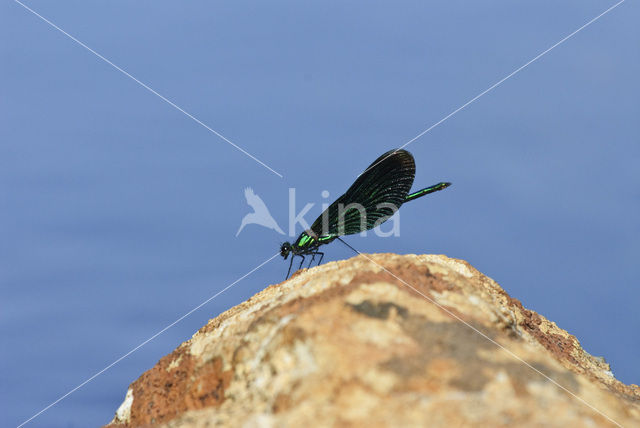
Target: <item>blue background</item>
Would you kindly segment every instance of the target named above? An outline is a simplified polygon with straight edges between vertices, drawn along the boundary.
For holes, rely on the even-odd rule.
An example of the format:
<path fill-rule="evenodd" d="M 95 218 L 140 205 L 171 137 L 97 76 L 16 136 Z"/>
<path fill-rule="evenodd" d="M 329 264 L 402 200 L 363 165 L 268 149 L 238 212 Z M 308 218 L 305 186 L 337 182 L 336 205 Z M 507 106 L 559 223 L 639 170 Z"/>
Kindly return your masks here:
<path fill-rule="evenodd" d="M 262 197 L 284 230 L 288 229 L 288 187 L 296 187 L 299 206 L 314 201 L 308 222 L 320 213 L 322 189 L 337 197 L 372 160 L 385 151 L 401 145 L 613 4 L 605 1 L 467 2 L 303 2 L 29 1 L 28 5 L 284 175 L 276 176 L 10 0 L 0 3 L 0 349 L 0 426 L 17 425 L 275 253 L 283 236 L 253 224 L 234 237 L 243 216 L 250 211 L 242 190 L 249 185 Z M 588 352 L 606 357 L 618 379 L 640 384 L 640 321 L 637 314 L 640 213 L 640 84 L 640 4 L 628 1 L 408 147 L 417 160 L 416 188 L 447 179 L 454 187 L 402 207 L 400 238 L 352 237 L 347 241 L 363 252 L 440 253 L 466 260 L 501 284 L 513 296 L 577 336 Z M 213 317 L 284 277 L 287 264 L 278 258 L 31 422 L 30 426 L 94 426 L 110 421 L 129 384 Z M 351 251 L 336 242 L 326 249 L 328 261 L 352 257 Z"/>

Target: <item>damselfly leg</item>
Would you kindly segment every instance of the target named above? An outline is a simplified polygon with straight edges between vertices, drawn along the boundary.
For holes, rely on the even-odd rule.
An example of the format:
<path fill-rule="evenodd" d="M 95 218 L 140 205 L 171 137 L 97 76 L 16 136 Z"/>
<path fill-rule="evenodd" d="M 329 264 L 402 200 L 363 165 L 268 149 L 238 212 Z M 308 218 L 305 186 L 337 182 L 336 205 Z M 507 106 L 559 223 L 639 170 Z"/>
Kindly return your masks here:
<path fill-rule="evenodd" d="M 320 257 L 318 262 L 316 266 L 319 266 L 321 263 L 324 256 L 324 253 L 317 250 L 317 247 L 316 250 L 312 253 L 312 257 L 309 263 L 308 268 L 310 268 L 317 255 L 321 256 Z"/>

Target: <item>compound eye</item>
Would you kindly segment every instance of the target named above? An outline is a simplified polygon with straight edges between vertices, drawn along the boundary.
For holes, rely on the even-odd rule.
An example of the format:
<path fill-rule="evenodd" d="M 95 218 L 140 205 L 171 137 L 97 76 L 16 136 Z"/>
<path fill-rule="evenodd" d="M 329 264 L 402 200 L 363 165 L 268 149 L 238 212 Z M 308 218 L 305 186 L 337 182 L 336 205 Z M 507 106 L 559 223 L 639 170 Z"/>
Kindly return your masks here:
<path fill-rule="evenodd" d="M 291 247 L 289 243 L 287 242 L 286 242 L 281 245 L 281 255 L 286 259 L 291 250 Z"/>

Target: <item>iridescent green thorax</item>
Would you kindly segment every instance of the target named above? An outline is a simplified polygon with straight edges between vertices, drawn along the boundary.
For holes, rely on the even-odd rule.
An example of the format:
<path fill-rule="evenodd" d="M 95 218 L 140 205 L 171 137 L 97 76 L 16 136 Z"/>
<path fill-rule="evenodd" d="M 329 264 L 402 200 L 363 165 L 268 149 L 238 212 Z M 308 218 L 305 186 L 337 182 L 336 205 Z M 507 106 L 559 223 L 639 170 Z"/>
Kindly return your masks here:
<path fill-rule="evenodd" d="M 309 230 L 301 233 L 301 234 L 294 243 L 292 247 L 295 252 L 298 253 L 312 248 L 316 248 L 321 245 L 326 244 L 337 238 L 331 235 L 325 236 L 317 237 L 313 231 Z"/>
<path fill-rule="evenodd" d="M 304 249 L 309 247 L 317 240 L 308 234 L 307 230 L 300 235 L 296 241 L 295 240 L 294 247 L 297 249 Z"/>

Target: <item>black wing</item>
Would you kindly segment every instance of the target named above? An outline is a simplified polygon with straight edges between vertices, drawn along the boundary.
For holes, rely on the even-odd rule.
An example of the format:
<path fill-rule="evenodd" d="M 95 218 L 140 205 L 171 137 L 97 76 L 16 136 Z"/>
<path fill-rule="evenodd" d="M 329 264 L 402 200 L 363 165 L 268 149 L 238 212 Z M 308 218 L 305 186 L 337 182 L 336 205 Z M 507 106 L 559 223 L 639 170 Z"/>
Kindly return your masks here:
<path fill-rule="evenodd" d="M 313 224 L 310 229 L 319 237 L 327 237 L 353 234 L 371 229 L 385 221 L 395 213 L 403 203 L 412 186 L 415 175 L 415 164 L 413 156 L 407 151 L 400 149 L 387 152 L 374 161 L 346 192 L 327 208 Z"/>

